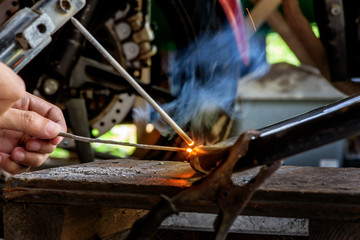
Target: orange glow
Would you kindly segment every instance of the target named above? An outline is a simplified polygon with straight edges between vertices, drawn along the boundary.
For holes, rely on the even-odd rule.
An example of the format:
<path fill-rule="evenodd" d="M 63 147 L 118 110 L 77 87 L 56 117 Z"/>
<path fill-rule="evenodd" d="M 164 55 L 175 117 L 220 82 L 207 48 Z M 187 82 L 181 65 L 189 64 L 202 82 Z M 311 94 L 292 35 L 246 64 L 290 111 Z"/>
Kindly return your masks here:
<path fill-rule="evenodd" d="M 192 146 L 196 143 L 193 141 L 187 145 Z"/>
<path fill-rule="evenodd" d="M 189 154 L 190 153 L 193 151 L 191 148 L 187 148 L 186 150 Z"/>
<path fill-rule="evenodd" d="M 192 149 L 193 150 L 193 154 L 197 154 L 198 153 L 202 154 L 206 154 L 206 151 L 202 149 L 202 146 L 204 145 L 200 145 Z"/>

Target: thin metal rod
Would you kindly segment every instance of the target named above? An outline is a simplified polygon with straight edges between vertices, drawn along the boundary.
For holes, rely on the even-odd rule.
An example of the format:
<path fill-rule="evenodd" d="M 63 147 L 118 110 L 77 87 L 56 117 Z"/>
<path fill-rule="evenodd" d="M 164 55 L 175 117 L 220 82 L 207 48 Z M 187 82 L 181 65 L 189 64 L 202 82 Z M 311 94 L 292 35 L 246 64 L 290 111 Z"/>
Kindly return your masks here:
<path fill-rule="evenodd" d="M 187 151 L 187 149 L 185 148 L 176 147 L 164 146 L 155 145 L 139 144 L 130 143 L 111 140 L 104 140 L 91 138 L 85 137 L 80 136 L 68 133 L 61 132 L 57 135 L 59 136 L 83 142 L 96 143 L 100 143 L 118 145 L 133 147 L 145 149 L 157 150 L 166 151 Z"/>
<path fill-rule="evenodd" d="M 107 51 L 87 30 L 79 21 L 72 17 L 71 20 L 74 25 L 89 41 L 116 70 L 126 79 L 143 98 L 148 101 L 148 102 L 162 117 L 183 139 L 191 147 L 194 143 L 190 137 L 179 127 L 176 123 L 148 94 L 136 81 L 132 76 L 128 74 L 124 68 L 110 55 Z"/>

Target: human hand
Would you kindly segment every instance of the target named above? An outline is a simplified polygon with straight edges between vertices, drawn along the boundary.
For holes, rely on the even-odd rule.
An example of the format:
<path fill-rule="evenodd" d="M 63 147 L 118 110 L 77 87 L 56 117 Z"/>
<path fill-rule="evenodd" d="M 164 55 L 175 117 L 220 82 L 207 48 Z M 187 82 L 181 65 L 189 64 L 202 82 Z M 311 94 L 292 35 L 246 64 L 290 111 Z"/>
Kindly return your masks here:
<path fill-rule="evenodd" d="M 32 166 L 40 166 L 47 158 L 50 153 L 53 152 L 57 145 L 63 139 L 57 136 L 60 131 L 66 132 L 66 125 L 64 117 L 61 110 L 57 107 L 31 94 L 25 92 L 21 79 L 9 69 L 0 64 L 0 113 L 3 113 L 0 117 L 0 168 L 10 173 L 14 174 L 28 170 Z M 17 88 L 16 95 L 3 93 L 3 89 L 14 92 Z M 21 96 L 21 98 L 14 103 L 15 98 Z"/>

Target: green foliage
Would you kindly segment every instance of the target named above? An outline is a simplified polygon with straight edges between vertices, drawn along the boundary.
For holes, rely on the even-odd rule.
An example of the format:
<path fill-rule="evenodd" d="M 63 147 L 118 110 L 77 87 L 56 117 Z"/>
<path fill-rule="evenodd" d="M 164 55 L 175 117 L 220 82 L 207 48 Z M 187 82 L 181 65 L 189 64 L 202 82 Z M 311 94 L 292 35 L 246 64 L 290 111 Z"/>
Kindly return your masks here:
<path fill-rule="evenodd" d="M 123 124 L 121 125 L 117 125 L 114 127 L 109 131 L 101 136 L 100 139 L 109 140 L 113 140 L 123 142 L 137 143 L 136 134 L 136 128 L 134 125 L 130 124 Z M 112 145 L 96 143 L 92 143 L 92 147 L 97 151 L 99 152 L 106 153 L 119 157 L 123 158 L 128 156 L 132 154 L 135 150 L 135 148 L 133 147 L 122 146 L 116 145 Z"/>
<path fill-rule="evenodd" d="M 111 130 L 99 137 L 100 139 L 109 140 L 113 140 L 123 142 L 137 143 L 136 132 L 136 127 L 131 124 L 123 124 L 114 126 Z M 134 147 L 121 146 L 117 145 L 112 145 L 96 143 L 91 143 L 92 147 L 97 151 L 102 153 L 106 153 L 122 158 L 126 157 L 130 155 L 135 151 Z M 52 158 L 69 158 L 70 154 L 69 151 L 61 148 L 56 148 L 54 152 L 49 156 Z"/>
<path fill-rule="evenodd" d="M 69 155 L 69 151 L 61 148 L 56 148 L 54 152 L 50 154 L 50 157 L 53 158 L 68 158 L 70 154 Z"/>
<path fill-rule="evenodd" d="M 266 52 L 267 60 L 269 64 L 273 64 L 281 62 L 285 62 L 296 66 L 300 66 L 300 62 L 278 33 L 274 32 L 270 32 L 266 37 Z"/>
<path fill-rule="evenodd" d="M 285 62 L 296 66 L 301 66 L 300 62 L 278 33 L 274 32 L 271 32 L 267 34 L 266 39 L 266 50 L 267 60 L 269 64 L 272 64 L 281 62 Z M 312 24 L 312 29 L 316 37 L 319 37 L 319 30 L 316 24 Z"/>

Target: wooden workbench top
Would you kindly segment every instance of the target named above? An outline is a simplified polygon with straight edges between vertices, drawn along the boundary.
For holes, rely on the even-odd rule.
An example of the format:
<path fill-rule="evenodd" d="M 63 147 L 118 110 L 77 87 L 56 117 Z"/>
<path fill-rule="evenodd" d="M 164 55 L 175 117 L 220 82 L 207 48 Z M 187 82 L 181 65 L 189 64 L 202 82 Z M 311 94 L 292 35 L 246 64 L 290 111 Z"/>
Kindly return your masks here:
<path fill-rule="evenodd" d="M 95 205 L 100 204 L 104 206 L 149 209 L 159 201 L 160 193 L 171 197 L 185 188 L 190 187 L 192 183 L 201 178 L 201 174 L 194 171 L 187 162 L 145 161 L 125 159 L 121 160 L 110 160 L 77 165 L 60 167 L 15 175 L 6 182 L 4 193 L 5 201 L 19 203 L 23 202 L 68 205 Z M 254 215 L 288 217 L 303 217 L 334 219 L 360 219 L 360 169 L 300 167 L 291 167 L 287 166 L 279 169 L 257 192 L 243 214 Z M 212 203 L 201 201 L 188 206 L 183 206 L 181 210 L 201 212 L 217 212 L 217 207 Z M 232 178 L 236 184 L 245 184 L 257 170 L 252 170 L 244 173 L 235 173 Z"/>

